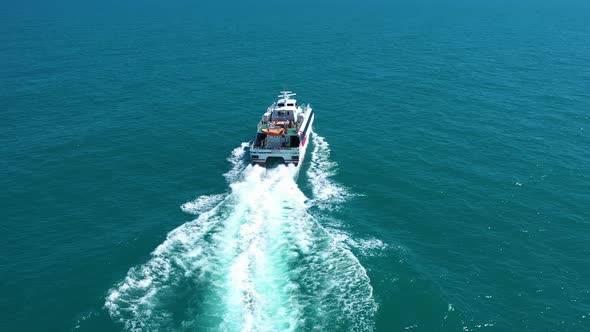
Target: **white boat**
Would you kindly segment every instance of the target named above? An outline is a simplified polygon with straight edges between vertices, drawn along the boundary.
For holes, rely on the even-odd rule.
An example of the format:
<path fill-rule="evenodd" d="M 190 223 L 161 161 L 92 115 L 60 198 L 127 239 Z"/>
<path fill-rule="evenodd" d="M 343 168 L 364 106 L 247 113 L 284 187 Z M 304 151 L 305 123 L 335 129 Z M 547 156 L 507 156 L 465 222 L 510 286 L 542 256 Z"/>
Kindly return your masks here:
<path fill-rule="evenodd" d="M 310 105 L 299 105 L 296 100 L 291 97 L 297 95 L 290 91 L 281 91 L 278 101 L 272 104 L 263 115 L 257 127 L 257 131 L 256 138 L 250 147 L 250 157 L 252 164 L 259 165 L 265 167 L 270 167 L 280 164 L 292 164 L 297 167 L 301 165 L 305 156 L 305 153 L 314 118 L 314 112 Z"/>

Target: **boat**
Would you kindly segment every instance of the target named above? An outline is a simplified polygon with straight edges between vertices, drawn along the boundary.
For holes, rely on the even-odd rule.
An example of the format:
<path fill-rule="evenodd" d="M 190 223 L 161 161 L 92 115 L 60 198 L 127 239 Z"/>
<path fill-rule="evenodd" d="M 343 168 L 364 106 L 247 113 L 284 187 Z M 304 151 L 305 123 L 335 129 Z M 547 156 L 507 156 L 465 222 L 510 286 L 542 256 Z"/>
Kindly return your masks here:
<path fill-rule="evenodd" d="M 293 165 L 299 168 L 304 158 L 309 136 L 311 132 L 314 119 L 314 113 L 312 108 L 309 104 L 305 105 L 300 105 L 293 98 L 296 94 L 291 91 L 281 91 L 277 101 L 272 104 L 263 115 L 257 127 L 256 139 L 250 144 L 250 159 L 252 164 L 264 167 L 272 167 L 279 164 Z"/>

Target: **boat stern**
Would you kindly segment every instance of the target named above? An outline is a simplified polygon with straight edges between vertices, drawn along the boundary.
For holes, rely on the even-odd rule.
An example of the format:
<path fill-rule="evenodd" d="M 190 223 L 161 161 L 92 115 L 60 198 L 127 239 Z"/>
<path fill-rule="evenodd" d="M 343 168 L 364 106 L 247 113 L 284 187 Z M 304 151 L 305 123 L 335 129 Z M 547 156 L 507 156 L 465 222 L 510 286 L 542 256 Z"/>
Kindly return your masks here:
<path fill-rule="evenodd" d="M 268 168 L 283 164 L 287 165 L 292 164 L 295 166 L 298 166 L 300 159 L 299 149 L 270 149 L 258 148 L 250 147 L 250 157 L 251 163 L 257 165 Z"/>

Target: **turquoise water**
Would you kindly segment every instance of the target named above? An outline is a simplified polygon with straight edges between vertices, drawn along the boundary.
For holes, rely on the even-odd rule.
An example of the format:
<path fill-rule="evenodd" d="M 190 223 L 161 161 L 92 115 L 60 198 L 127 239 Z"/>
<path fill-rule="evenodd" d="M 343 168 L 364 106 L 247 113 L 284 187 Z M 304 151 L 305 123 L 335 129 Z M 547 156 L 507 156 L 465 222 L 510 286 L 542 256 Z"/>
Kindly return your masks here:
<path fill-rule="evenodd" d="M 590 7 L 586 2 L 528 1 L 521 2 L 445 1 L 242 2 L 207 5 L 197 1 L 135 1 L 6 3 L 0 11 L 0 179 L 2 215 L 0 238 L 0 331 L 257 331 L 306 330 L 369 331 L 582 331 L 590 329 L 590 114 Z M 299 101 L 311 103 L 317 115 L 304 167 L 295 183 L 285 167 L 268 172 L 246 166 L 243 143 L 252 139 L 260 116 L 281 88 L 297 91 Z"/>

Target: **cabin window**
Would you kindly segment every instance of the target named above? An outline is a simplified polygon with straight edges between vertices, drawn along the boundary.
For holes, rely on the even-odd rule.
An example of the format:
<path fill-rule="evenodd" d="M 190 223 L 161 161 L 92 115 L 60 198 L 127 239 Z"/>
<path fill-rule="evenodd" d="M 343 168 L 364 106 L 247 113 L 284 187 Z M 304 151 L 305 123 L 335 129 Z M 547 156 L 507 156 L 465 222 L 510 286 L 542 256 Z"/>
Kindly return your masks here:
<path fill-rule="evenodd" d="M 278 103 L 277 106 L 280 107 L 284 107 L 284 103 Z"/>
<path fill-rule="evenodd" d="M 282 111 L 279 111 L 277 112 L 278 116 L 282 116 L 281 117 L 285 115 L 286 114 Z"/>
<path fill-rule="evenodd" d="M 288 106 L 293 106 L 293 103 L 289 103 L 289 104 L 286 105 Z"/>

